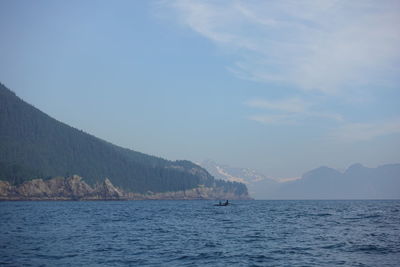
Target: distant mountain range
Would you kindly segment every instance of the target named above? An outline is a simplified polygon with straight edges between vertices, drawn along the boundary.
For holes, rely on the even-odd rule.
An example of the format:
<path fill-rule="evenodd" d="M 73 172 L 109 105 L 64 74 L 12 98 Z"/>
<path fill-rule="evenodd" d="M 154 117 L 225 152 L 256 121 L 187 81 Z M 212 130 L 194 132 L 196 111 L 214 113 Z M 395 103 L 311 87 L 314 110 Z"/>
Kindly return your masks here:
<path fill-rule="evenodd" d="M 391 164 L 380 166 L 376 168 L 368 168 L 358 164 L 353 165 L 343 172 L 327 167 L 320 167 L 304 174 L 301 179 L 285 182 L 278 182 L 256 171 L 244 168 L 237 168 L 224 165 L 218 164 L 210 160 L 202 161 L 201 165 L 216 177 L 230 181 L 241 181 L 247 185 L 251 196 L 257 199 L 396 199 L 400 198 L 400 164 Z"/>
<path fill-rule="evenodd" d="M 360 164 L 354 164 L 345 171 L 341 172 L 331 168 L 325 167 L 321 167 L 308 172 L 303 175 L 301 179 L 291 182 L 286 183 L 276 192 L 275 197 L 297 199 L 307 199 L 311 198 L 316 199 L 396 199 L 400 198 L 400 164 L 391 164 L 380 166 L 376 168 L 369 168 L 365 167 Z"/>
<path fill-rule="evenodd" d="M 385 165 L 375 168 L 368 168 L 358 164 L 351 165 L 344 173 L 328 167 L 321 167 L 306 173 L 297 181 L 279 182 L 259 172 L 246 168 L 231 167 L 208 160 L 201 163 L 201 167 L 189 161 L 170 161 L 117 146 L 58 121 L 25 102 L 0 83 L 0 199 L 44 199 L 100 199 L 104 198 L 147 199 L 248 199 L 249 195 L 257 199 L 377 199 L 400 198 L 400 164 Z M 82 180 L 75 178 L 74 174 L 82 176 Z M 89 191 L 89 195 L 82 194 Z"/>
<path fill-rule="evenodd" d="M 231 198 L 246 199 L 248 195 L 246 186 L 242 183 L 217 180 L 204 169 L 189 161 L 170 161 L 117 146 L 82 131 L 69 126 L 52 118 L 18 97 L 4 85 L 0 84 L 0 180 L 7 182 L 9 192 L 17 192 L 20 185 L 36 178 L 40 178 L 45 181 L 57 176 L 66 177 L 76 174 L 83 177 L 84 181 L 90 186 L 103 183 L 105 178 L 114 186 L 126 192 L 148 195 L 169 192 L 190 192 L 194 189 L 199 189 L 197 196 L 192 194 L 192 198 L 223 198 L 222 191 Z M 30 183 L 32 192 L 36 192 L 34 187 L 39 184 L 47 187 L 47 183 L 39 182 Z M 47 192 L 45 187 L 41 192 Z M 219 192 L 214 196 L 212 192 Z M 13 189 L 9 186 L 18 186 Z M 208 194 L 203 194 L 206 190 Z"/>
<path fill-rule="evenodd" d="M 250 196 L 256 199 L 264 199 L 268 198 L 275 193 L 279 186 L 278 182 L 259 172 L 248 168 L 232 167 L 228 165 L 224 164 L 219 164 L 211 160 L 205 160 L 199 164 L 208 171 L 212 175 L 218 179 L 229 181 L 233 181 L 240 182 L 246 184 L 249 191 Z"/>

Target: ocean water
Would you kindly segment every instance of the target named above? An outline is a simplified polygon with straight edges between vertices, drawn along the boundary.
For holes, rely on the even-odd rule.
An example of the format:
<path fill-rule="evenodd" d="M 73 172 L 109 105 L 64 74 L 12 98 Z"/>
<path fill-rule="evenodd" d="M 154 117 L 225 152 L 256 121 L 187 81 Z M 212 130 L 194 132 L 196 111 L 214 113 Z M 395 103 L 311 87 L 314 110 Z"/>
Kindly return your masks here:
<path fill-rule="evenodd" d="M 230 207 L 214 207 L 212 201 L 149 201 L 81 202 L 0 202 L 0 266 L 7 266 L 339 266 L 400 266 L 400 201 L 396 200 L 388 201 L 234 201 Z"/>

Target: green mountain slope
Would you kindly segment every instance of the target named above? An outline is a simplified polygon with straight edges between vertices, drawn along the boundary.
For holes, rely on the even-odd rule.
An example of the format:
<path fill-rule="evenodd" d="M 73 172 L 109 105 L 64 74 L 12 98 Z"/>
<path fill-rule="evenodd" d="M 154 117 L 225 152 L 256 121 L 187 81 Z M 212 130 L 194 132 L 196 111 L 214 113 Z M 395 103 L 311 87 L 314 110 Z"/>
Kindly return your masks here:
<path fill-rule="evenodd" d="M 109 177 L 113 184 L 126 190 L 139 193 L 152 192 L 162 192 L 186 190 L 201 186 L 210 187 L 222 187 L 229 191 L 242 195 L 248 193 L 245 184 L 216 180 L 204 169 L 188 161 L 170 161 L 120 147 L 112 144 L 69 126 L 52 118 L 31 105 L 25 102 L 0 83 L 0 180 L 5 180 L 17 185 L 27 180 L 38 178 L 48 178 L 56 176 L 67 176 L 73 174 L 77 174 L 84 177 L 85 181 L 91 184 L 103 181 L 105 177 Z"/>

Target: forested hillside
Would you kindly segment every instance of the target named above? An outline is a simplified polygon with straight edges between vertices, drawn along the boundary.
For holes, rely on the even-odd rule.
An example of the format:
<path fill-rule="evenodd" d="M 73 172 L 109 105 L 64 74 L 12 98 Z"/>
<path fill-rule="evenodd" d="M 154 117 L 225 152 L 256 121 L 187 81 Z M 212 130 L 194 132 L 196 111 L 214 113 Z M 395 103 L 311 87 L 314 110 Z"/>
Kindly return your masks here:
<path fill-rule="evenodd" d="M 27 180 L 38 178 L 46 179 L 56 176 L 68 176 L 74 174 L 81 175 L 90 185 L 102 181 L 106 176 L 117 186 L 133 192 L 144 193 L 149 191 L 154 192 L 161 192 L 185 190 L 201 186 L 210 187 L 224 187 L 228 191 L 240 194 L 247 194 L 247 187 L 243 184 L 216 180 L 204 169 L 188 161 L 170 161 L 113 145 L 94 136 L 69 126 L 52 118 L 31 105 L 25 102 L 0 83 L 0 180 L 5 180 L 17 185 Z"/>

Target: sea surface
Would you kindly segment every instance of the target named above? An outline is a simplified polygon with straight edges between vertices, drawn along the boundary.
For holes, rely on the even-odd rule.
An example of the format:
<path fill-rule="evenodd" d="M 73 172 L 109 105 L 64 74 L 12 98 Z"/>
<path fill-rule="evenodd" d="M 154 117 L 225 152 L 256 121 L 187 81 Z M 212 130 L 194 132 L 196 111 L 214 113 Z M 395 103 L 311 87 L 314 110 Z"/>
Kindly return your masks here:
<path fill-rule="evenodd" d="M 233 201 L 232 205 L 225 207 L 215 207 L 213 201 L 156 201 L 62 202 L 0 202 L 0 266 L 340 266 L 400 266 L 400 200 L 361 201 Z"/>

